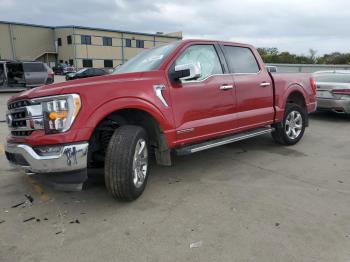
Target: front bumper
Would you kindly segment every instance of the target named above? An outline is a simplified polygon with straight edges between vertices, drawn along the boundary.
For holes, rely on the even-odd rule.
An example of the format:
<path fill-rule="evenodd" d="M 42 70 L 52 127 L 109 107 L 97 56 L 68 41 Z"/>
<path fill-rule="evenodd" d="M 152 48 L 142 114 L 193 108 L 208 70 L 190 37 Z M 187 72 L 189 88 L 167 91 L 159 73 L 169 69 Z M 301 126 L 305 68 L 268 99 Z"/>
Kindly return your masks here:
<path fill-rule="evenodd" d="M 345 113 L 350 114 L 350 99 L 340 99 L 322 98 L 317 98 L 317 109 L 320 110 L 328 110 L 333 111 L 337 113 Z"/>
<path fill-rule="evenodd" d="M 15 144 L 7 143 L 5 150 L 6 156 L 10 163 L 27 171 L 35 173 L 58 173 L 85 170 L 87 167 L 88 142 L 81 142 L 81 143 L 61 145 L 55 145 L 45 146 L 45 148 L 51 147 L 55 149 L 53 153 L 44 153 L 46 152 L 39 153 L 38 149 L 43 148 L 41 147 L 34 148 L 25 144 Z"/>

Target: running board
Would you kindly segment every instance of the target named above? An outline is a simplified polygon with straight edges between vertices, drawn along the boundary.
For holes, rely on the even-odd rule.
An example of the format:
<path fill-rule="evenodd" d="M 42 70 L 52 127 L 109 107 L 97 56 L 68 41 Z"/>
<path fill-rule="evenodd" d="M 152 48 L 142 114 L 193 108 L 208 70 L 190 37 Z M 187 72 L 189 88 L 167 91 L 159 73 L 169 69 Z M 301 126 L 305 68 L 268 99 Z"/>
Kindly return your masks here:
<path fill-rule="evenodd" d="M 205 150 L 223 145 L 243 140 L 265 134 L 270 133 L 275 129 L 271 127 L 265 127 L 263 128 L 255 129 L 253 130 L 237 134 L 227 137 L 217 139 L 208 141 L 198 144 L 196 144 L 180 148 L 175 150 L 176 154 L 181 156 L 190 154 Z"/>

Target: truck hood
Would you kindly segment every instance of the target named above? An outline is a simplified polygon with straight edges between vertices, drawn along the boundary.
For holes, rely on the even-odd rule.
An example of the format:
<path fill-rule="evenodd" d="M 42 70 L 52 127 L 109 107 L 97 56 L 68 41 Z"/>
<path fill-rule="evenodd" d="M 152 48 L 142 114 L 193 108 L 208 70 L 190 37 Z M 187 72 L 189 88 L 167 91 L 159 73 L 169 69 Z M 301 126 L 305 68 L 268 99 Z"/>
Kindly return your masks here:
<path fill-rule="evenodd" d="M 162 80 L 163 72 L 159 71 L 150 71 L 148 72 L 143 72 L 109 75 L 101 76 L 75 80 L 59 83 L 41 86 L 20 93 L 10 98 L 9 101 L 18 100 L 31 99 L 41 97 L 72 93 L 85 93 L 89 92 L 93 88 L 101 88 L 113 85 L 113 89 L 118 88 L 122 88 L 133 83 L 133 85 L 137 85 L 135 82 L 154 79 L 155 82 L 157 78 Z"/>

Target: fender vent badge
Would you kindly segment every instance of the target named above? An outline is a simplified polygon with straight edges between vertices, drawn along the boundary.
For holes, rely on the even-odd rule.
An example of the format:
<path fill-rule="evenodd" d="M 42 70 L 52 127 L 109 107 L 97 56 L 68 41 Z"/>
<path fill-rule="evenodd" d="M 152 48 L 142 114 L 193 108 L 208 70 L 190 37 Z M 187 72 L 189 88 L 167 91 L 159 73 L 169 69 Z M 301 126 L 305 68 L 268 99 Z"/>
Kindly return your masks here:
<path fill-rule="evenodd" d="M 168 107 L 168 105 L 162 93 L 162 91 L 166 89 L 166 86 L 163 84 L 158 84 L 160 85 L 155 85 L 153 86 L 155 91 L 155 93 L 158 98 L 163 104 L 164 106 Z"/>

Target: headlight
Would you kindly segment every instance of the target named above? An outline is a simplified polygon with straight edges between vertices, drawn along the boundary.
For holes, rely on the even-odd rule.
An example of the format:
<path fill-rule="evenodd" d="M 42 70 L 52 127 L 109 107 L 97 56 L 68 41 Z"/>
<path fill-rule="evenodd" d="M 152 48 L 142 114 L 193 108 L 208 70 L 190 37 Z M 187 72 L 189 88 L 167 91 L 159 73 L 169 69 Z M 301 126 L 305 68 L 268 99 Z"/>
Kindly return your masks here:
<path fill-rule="evenodd" d="M 60 95 L 51 97 L 47 97 L 35 99 L 36 102 L 40 102 L 42 106 L 43 116 L 43 122 L 45 133 L 50 134 L 54 133 L 63 132 L 69 130 L 81 108 L 81 102 L 79 94 L 69 94 L 67 95 Z"/>

